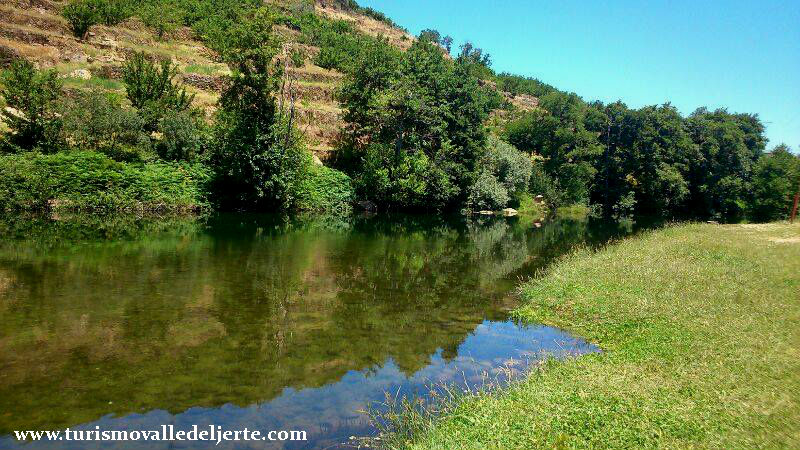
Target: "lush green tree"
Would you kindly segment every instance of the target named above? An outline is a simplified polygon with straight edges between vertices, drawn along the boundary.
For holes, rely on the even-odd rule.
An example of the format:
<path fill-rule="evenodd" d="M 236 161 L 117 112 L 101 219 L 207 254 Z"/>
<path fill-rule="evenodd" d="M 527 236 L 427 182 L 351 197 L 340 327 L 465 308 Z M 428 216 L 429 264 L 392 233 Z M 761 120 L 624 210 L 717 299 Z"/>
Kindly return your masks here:
<path fill-rule="evenodd" d="M 394 208 L 439 209 L 460 206 L 466 198 L 468 188 L 474 181 L 477 162 L 483 151 L 486 138 L 483 122 L 488 116 L 488 97 L 466 67 L 447 59 L 439 47 L 428 40 L 419 40 L 397 61 L 377 48 L 368 54 L 365 65 L 374 60 L 387 63 L 353 73 L 344 84 L 341 96 L 345 119 L 348 123 L 345 154 L 342 166 L 353 175 L 360 194 Z"/>
<path fill-rule="evenodd" d="M 532 170 L 531 158 L 511 145 L 493 136 L 489 136 L 486 151 L 479 163 L 477 180 L 469 189 L 469 195 L 467 201 L 467 207 L 472 210 L 497 210 L 507 207 L 512 200 L 518 200 L 523 193 L 527 192 Z"/>
<path fill-rule="evenodd" d="M 143 52 L 136 52 L 126 59 L 122 73 L 122 79 L 125 84 L 127 96 L 133 106 L 144 120 L 146 129 L 152 131 L 156 130 L 159 121 L 167 111 L 183 111 L 189 108 L 194 98 L 193 94 L 187 94 L 185 87 L 175 80 L 177 73 L 177 68 L 169 59 L 163 59 L 157 62 Z"/>
<path fill-rule="evenodd" d="M 168 111 L 160 121 L 159 127 L 162 137 L 155 145 L 156 152 L 163 159 L 173 161 L 191 161 L 203 153 L 208 143 L 209 137 L 208 127 L 205 123 L 200 112 L 191 109 L 183 111 Z"/>
<path fill-rule="evenodd" d="M 688 134 L 685 120 L 672 105 L 650 106 L 631 111 L 621 101 L 603 107 L 597 104 L 591 105 L 600 115 L 594 118 L 590 128 L 599 130 L 599 140 L 604 146 L 603 153 L 595 160 L 598 171 L 593 200 L 605 206 L 605 211 L 623 214 L 635 212 L 641 214 L 669 216 L 685 213 L 685 205 L 689 195 L 689 161 L 696 157 L 696 147 Z"/>
<path fill-rule="evenodd" d="M 587 203 L 589 196 L 596 170 L 593 164 L 595 159 L 603 152 L 603 147 L 597 139 L 598 133 L 586 128 L 585 120 L 590 111 L 587 105 L 576 94 L 569 94 L 553 91 L 540 99 L 541 108 L 526 113 L 507 124 L 504 134 L 507 140 L 522 151 L 541 157 L 544 171 L 560 193 L 559 198 L 568 203 Z"/>
<path fill-rule="evenodd" d="M 475 45 L 468 41 L 460 46 L 460 51 L 457 57 L 457 61 L 466 68 L 471 75 L 483 79 L 487 79 L 494 75 L 491 69 L 492 62 L 490 54 L 486 52 L 482 49 L 474 46 Z"/>
<path fill-rule="evenodd" d="M 742 217 L 746 210 L 750 189 L 750 183 L 754 166 L 765 149 L 764 127 L 757 115 L 743 114 L 733 114 L 721 109 L 712 112 L 702 108 L 694 112 L 688 119 L 688 129 L 692 139 L 698 147 L 697 157 L 691 160 L 689 179 L 690 183 L 690 200 L 691 208 L 697 215 L 713 217 L 730 220 Z"/>
<path fill-rule="evenodd" d="M 62 10 L 62 15 L 67 21 L 74 36 L 80 39 L 84 39 L 87 35 L 90 27 L 98 23 L 100 18 L 95 3 L 90 0 L 71 0 Z"/>
<path fill-rule="evenodd" d="M 276 90 L 282 74 L 281 63 L 275 59 L 282 45 L 272 30 L 275 18 L 271 9 L 261 8 L 230 30 L 231 40 L 226 52 L 222 55 L 232 72 L 229 82 L 221 97 L 210 161 L 216 173 L 215 189 L 220 206 L 231 209 L 291 209 L 295 206 L 311 163 L 311 156 L 303 146 L 301 136 L 293 128 L 291 111 L 282 110 L 276 103 Z"/>
<path fill-rule="evenodd" d="M 173 32 L 184 23 L 184 11 L 171 1 L 160 1 L 158 2 L 151 2 L 143 4 L 139 9 L 138 14 L 143 23 L 154 30 L 158 39 L 162 39 L 165 35 Z"/>
<path fill-rule="evenodd" d="M 425 39 L 429 40 L 432 42 L 439 44 L 441 40 L 442 36 L 437 30 L 431 29 L 425 29 L 420 32 L 419 37 L 420 40 Z"/>
<path fill-rule="evenodd" d="M 10 131 L 3 140 L 3 146 L 7 151 L 30 150 L 36 149 L 45 153 L 56 152 L 61 146 L 61 133 L 62 122 L 58 113 L 58 101 L 62 95 L 61 84 L 55 70 L 39 71 L 30 62 L 21 59 L 13 62 L 8 70 L 2 73 L 0 83 L 0 94 L 5 102 L 5 108 L 0 111 L 0 117 Z"/>
<path fill-rule="evenodd" d="M 782 144 L 777 146 L 769 153 L 762 156 L 755 165 L 752 184 L 752 189 L 749 207 L 749 218 L 758 221 L 772 221 L 787 218 L 790 213 L 794 197 L 800 188 L 800 157 L 792 153 L 787 145 Z"/>
<path fill-rule="evenodd" d="M 121 100 L 116 94 L 105 92 L 99 89 L 93 89 L 86 92 L 79 93 L 74 101 L 69 104 L 64 114 L 64 132 L 69 142 L 74 146 L 84 150 L 93 150 L 100 151 L 113 158 L 119 160 L 129 159 L 136 154 L 136 146 L 149 146 L 149 138 L 144 131 L 144 123 L 135 110 L 123 107 Z"/>

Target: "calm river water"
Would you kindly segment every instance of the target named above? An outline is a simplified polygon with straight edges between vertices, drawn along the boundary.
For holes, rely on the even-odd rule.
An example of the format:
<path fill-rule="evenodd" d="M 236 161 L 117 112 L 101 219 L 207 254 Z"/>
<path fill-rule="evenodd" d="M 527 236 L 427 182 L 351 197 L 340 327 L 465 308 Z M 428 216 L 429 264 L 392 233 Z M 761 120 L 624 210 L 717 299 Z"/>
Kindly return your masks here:
<path fill-rule="evenodd" d="M 517 373 L 546 354 L 558 356 L 594 351 L 594 347 L 556 328 L 512 323 L 507 312 L 517 304 L 512 292 L 520 278 L 531 276 L 576 245 L 596 246 L 632 232 L 635 227 L 560 218 L 539 226 L 523 218 L 449 219 L 414 216 L 360 217 L 349 219 L 284 219 L 272 216 L 235 214 L 203 218 L 140 219 L 69 216 L 56 219 L 29 217 L 0 220 L 0 448 L 331 448 L 375 431 L 360 410 L 390 394 L 424 393 L 431 382 L 480 384 L 482 379 L 506 377 L 508 367 Z M 172 443 L 168 442 L 44 442 L 19 444 L 13 430 L 156 430 L 170 424 L 177 430 L 214 425 L 229 430 L 306 430 L 307 442 Z"/>

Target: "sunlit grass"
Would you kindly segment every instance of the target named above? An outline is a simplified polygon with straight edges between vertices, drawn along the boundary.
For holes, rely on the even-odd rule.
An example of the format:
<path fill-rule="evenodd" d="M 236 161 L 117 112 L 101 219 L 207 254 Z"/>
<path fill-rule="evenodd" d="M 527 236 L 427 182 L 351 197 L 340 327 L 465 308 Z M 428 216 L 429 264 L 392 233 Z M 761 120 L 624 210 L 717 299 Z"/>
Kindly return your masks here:
<path fill-rule="evenodd" d="M 555 265 L 544 278 L 524 284 L 520 291 L 527 304 L 515 313 L 524 320 L 562 326 L 602 347 L 606 352 L 561 362 L 549 361 L 519 384 L 498 394 L 467 397 L 440 419 L 424 424 L 411 441 L 397 445 L 416 448 L 800 448 L 800 240 L 800 225 L 779 224 L 714 226 L 697 224 L 673 227 L 624 241 L 594 254 L 583 250 Z"/>

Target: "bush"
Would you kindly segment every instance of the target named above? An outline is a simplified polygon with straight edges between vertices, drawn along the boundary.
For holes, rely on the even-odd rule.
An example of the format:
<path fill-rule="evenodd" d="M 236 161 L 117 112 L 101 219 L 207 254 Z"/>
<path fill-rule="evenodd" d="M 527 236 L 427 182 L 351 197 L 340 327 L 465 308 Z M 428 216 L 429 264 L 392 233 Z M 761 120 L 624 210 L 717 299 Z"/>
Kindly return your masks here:
<path fill-rule="evenodd" d="M 155 131 L 159 120 L 169 111 L 183 111 L 188 109 L 195 95 L 188 95 L 185 88 L 173 80 L 177 74 L 177 68 L 167 59 L 162 60 L 157 64 L 144 53 L 137 52 L 127 59 L 123 67 L 122 79 L 126 86 L 126 93 L 134 108 L 138 109 L 141 117 L 145 120 L 145 129 L 149 131 Z"/>
<path fill-rule="evenodd" d="M 130 109 L 123 108 L 121 101 L 116 94 L 108 93 L 96 88 L 90 91 L 79 94 L 78 98 L 69 106 L 64 114 L 64 131 L 69 143 L 82 149 L 99 151 L 117 160 L 125 160 L 138 159 L 137 147 L 149 145 L 149 138 L 143 130 L 143 122 L 136 112 Z"/>
<path fill-rule="evenodd" d="M 0 211 L 38 210 L 48 208 L 75 210 L 111 211 L 146 210 L 186 211 L 206 206 L 206 185 L 210 177 L 209 171 L 204 165 L 163 163 L 133 164 L 117 162 L 99 153 L 87 151 L 78 151 L 47 155 L 31 152 L 15 155 L 0 156 Z"/>
<path fill-rule="evenodd" d="M 467 208 L 473 211 L 487 210 L 496 211 L 505 208 L 510 200 L 510 197 L 504 185 L 490 172 L 484 170 L 478 177 L 475 183 L 470 187 L 469 196 L 467 202 Z"/>
<path fill-rule="evenodd" d="M 354 199 L 354 192 L 350 177 L 343 173 L 333 169 L 313 164 L 302 184 L 298 194 L 297 209 L 303 211 L 346 213 L 351 210 Z"/>
<path fill-rule="evenodd" d="M 0 117 L 11 131 L 3 140 L 3 147 L 8 151 L 12 151 L 38 149 L 43 152 L 55 152 L 62 146 L 60 134 L 62 123 L 57 112 L 59 100 L 62 94 L 61 85 L 55 70 L 39 71 L 30 62 L 23 60 L 15 60 L 7 71 L 3 72 L 0 82 L 0 95 L 4 99 L 6 107 L 0 111 Z"/>
<path fill-rule="evenodd" d="M 169 111 L 161 120 L 159 127 L 163 137 L 156 145 L 156 151 L 162 159 L 175 161 L 190 161 L 203 152 L 208 139 L 205 123 L 198 114 L 192 111 Z"/>
<path fill-rule="evenodd" d="M 105 25 L 110 26 L 116 25 L 128 19 L 133 14 L 133 7 L 130 0 L 93 0 L 97 13 L 98 20 Z"/>
<path fill-rule="evenodd" d="M 565 194 L 559 189 L 557 181 L 550 177 L 547 173 L 544 166 L 540 161 L 532 164 L 531 176 L 529 186 L 529 190 L 532 195 L 542 195 L 548 205 L 554 208 L 564 205 L 565 201 Z"/>
<path fill-rule="evenodd" d="M 71 30 L 74 36 L 83 40 L 86 36 L 90 27 L 98 23 L 99 17 L 96 7 L 91 0 L 72 0 L 62 9 L 62 15 L 68 22 Z"/>
<path fill-rule="evenodd" d="M 138 14 L 144 24 L 153 29 L 159 39 L 163 38 L 165 34 L 171 33 L 184 23 L 184 15 L 182 10 L 172 3 L 167 1 L 146 3 L 139 9 Z"/>
<path fill-rule="evenodd" d="M 511 145 L 493 136 L 489 136 L 487 143 L 487 149 L 485 154 L 480 163 L 484 170 L 488 171 L 495 176 L 498 181 L 505 187 L 510 196 L 516 196 L 527 191 L 532 170 L 532 165 L 531 158 Z"/>

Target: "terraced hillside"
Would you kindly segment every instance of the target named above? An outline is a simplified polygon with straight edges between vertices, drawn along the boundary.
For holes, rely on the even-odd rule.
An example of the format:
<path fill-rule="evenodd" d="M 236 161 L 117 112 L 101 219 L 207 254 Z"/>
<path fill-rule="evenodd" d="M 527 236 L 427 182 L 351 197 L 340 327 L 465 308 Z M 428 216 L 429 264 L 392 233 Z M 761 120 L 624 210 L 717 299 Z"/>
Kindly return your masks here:
<path fill-rule="evenodd" d="M 135 16 L 115 26 L 94 25 L 84 40 L 73 37 L 66 20 L 59 14 L 66 2 L 50 0 L 0 0 L 0 65 L 5 65 L 14 58 L 23 57 L 43 68 L 55 68 L 61 76 L 68 91 L 100 86 L 109 90 L 123 91 L 124 87 L 120 81 L 122 63 L 127 55 L 135 51 L 143 51 L 156 56 L 170 59 L 179 66 L 181 78 L 195 96 L 195 106 L 201 107 L 209 118 L 213 113 L 228 70 L 215 53 L 201 42 L 188 27 L 180 28 L 160 39 Z M 285 36 L 285 51 L 301 50 L 306 57 L 304 63 L 287 67 L 292 83 L 299 119 L 299 128 L 304 131 L 315 154 L 324 159 L 332 149 L 342 125 L 339 106 L 335 98 L 335 91 L 344 75 L 336 71 L 322 68 L 312 63 L 320 48 L 299 43 L 299 32 L 286 27 L 278 27 L 278 31 Z M 330 2 L 317 0 L 313 6 L 317 14 L 331 19 L 347 21 L 358 31 L 368 35 L 385 37 L 393 45 L 405 51 L 415 39 L 405 31 L 374 18 L 345 10 Z M 517 107 L 526 110 L 537 106 L 536 98 L 524 95 L 506 96 Z"/>

